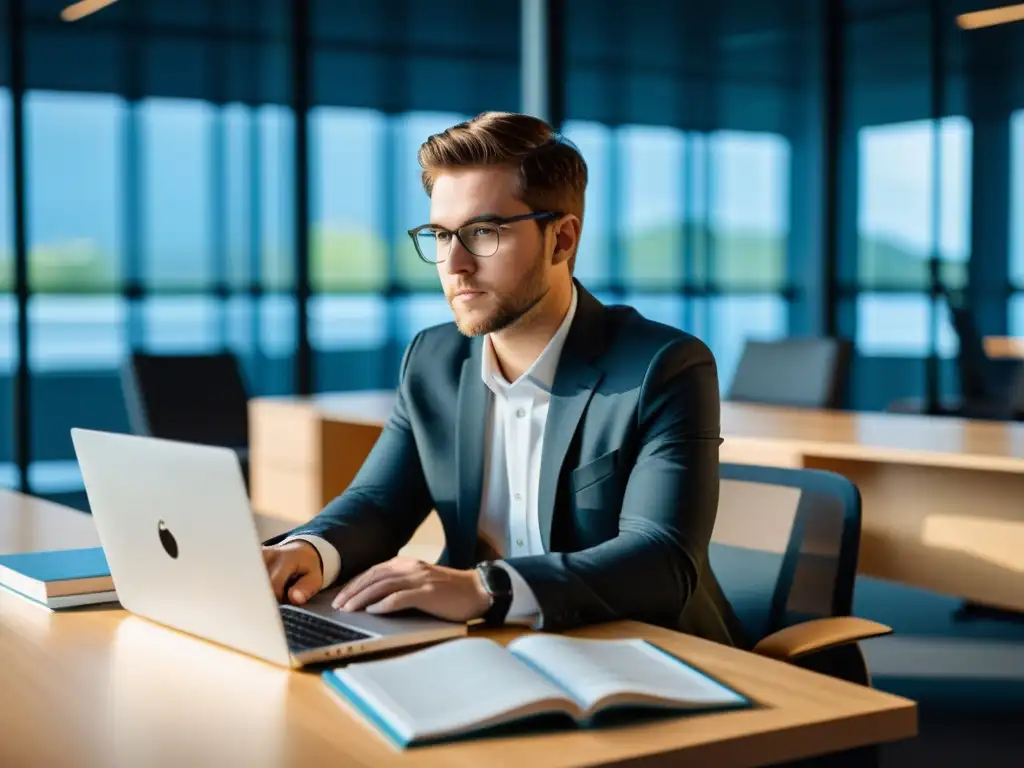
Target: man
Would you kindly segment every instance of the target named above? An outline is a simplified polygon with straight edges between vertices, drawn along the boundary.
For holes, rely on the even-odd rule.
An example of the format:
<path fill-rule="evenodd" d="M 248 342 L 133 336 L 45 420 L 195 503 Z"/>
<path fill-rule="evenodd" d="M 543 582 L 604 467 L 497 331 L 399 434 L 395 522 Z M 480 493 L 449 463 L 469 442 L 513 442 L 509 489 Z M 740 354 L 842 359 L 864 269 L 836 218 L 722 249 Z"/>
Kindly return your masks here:
<path fill-rule="evenodd" d="M 431 202 L 431 223 L 409 231 L 422 260 L 435 264 L 456 322 L 419 332 L 404 354 L 396 405 L 380 437 L 351 486 L 308 524 L 263 551 L 277 599 L 299 604 L 335 581 L 344 584 L 333 605 L 340 608 L 384 613 L 413 608 L 456 621 L 484 618 L 489 624 L 522 623 L 550 631 L 625 617 L 648 621 L 735 645 L 741 644 L 736 621 L 710 569 L 707 552 L 718 503 L 719 391 L 714 357 L 702 342 L 684 332 L 646 320 L 630 307 L 605 307 L 571 277 L 582 230 L 587 169 L 578 151 L 542 121 L 525 115 L 486 113 L 429 138 L 418 151 L 423 183 Z M 438 510 L 447 545 L 438 565 L 396 556 L 432 508 Z"/>

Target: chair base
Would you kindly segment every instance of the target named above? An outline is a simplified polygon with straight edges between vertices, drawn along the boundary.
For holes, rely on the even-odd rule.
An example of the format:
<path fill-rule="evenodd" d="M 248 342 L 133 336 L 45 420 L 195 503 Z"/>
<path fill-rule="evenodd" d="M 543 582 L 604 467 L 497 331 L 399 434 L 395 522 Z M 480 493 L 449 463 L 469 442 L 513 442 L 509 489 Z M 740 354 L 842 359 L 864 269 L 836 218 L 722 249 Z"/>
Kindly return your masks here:
<path fill-rule="evenodd" d="M 1017 623 L 1024 623 L 1024 612 L 988 606 L 966 601 L 954 612 L 953 617 L 955 621 L 989 620 L 1006 621 Z"/>
<path fill-rule="evenodd" d="M 797 761 L 774 765 L 769 768 L 878 768 L 881 764 L 881 749 L 877 746 L 870 746 Z"/>

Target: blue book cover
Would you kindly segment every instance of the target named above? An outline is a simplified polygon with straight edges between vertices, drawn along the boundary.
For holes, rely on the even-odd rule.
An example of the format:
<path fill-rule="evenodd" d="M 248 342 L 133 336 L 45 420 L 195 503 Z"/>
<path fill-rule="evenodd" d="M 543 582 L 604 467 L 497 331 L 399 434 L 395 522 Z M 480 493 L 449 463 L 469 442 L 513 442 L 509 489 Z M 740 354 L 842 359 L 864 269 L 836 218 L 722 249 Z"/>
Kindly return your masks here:
<path fill-rule="evenodd" d="M 109 577 L 110 572 L 102 547 L 93 548 L 0 555 L 0 574 L 5 568 L 15 573 L 39 582 L 47 583 Z"/>

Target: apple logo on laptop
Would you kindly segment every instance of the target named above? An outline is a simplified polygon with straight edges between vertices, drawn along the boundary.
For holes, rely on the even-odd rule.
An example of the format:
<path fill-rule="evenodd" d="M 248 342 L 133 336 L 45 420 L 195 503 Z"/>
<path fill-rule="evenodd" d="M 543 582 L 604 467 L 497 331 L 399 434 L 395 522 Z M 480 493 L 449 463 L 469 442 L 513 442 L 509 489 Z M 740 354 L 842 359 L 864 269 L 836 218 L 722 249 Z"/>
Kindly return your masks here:
<path fill-rule="evenodd" d="M 163 548 L 172 559 L 178 558 L 178 546 L 175 538 L 162 520 L 158 521 L 158 534 Z"/>

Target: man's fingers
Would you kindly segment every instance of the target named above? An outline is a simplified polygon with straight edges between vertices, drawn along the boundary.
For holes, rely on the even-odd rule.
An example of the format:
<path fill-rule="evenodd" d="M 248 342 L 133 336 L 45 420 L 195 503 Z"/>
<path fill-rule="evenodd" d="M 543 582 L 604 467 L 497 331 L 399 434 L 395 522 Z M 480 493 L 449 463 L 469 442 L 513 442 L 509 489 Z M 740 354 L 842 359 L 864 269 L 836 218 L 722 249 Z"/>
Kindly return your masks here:
<path fill-rule="evenodd" d="M 334 608 L 339 608 L 356 594 L 369 585 L 386 578 L 391 578 L 399 574 L 395 561 L 391 560 L 372 567 L 353 579 L 342 588 L 336 596 L 332 604 Z"/>
<path fill-rule="evenodd" d="M 367 607 L 366 612 L 376 614 L 390 613 L 408 609 L 417 608 L 421 610 L 428 611 L 426 600 L 429 591 L 425 585 L 411 589 L 406 589 L 394 592 Z"/>
<path fill-rule="evenodd" d="M 348 611 L 355 611 L 360 610 L 386 597 L 390 594 L 405 589 L 413 588 L 416 584 L 413 577 L 408 574 L 398 574 L 377 581 L 360 590 L 338 606 L 342 609 Z"/>
<path fill-rule="evenodd" d="M 322 584 L 322 577 L 319 581 L 317 574 L 313 572 L 305 572 L 288 591 L 289 602 L 294 605 L 302 605 L 311 597 L 318 592 Z"/>
<path fill-rule="evenodd" d="M 272 587 L 276 598 L 279 602 L 283 601 L 285 588 L 295 571 L 295 567 L 293 563 L 289 562 L 288 558 L 278 557 L 269 566 L 268 571 Z"/>

